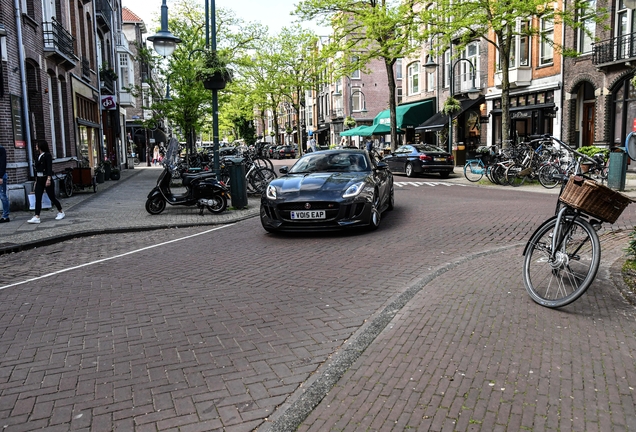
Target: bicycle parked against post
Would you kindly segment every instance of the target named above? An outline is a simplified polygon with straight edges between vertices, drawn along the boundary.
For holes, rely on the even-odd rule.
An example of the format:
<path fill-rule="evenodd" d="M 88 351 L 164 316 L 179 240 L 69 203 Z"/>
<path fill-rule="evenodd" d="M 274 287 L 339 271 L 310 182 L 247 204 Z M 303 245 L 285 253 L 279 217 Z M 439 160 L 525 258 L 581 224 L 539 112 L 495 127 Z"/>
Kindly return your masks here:
<path fill-rule="evenodd" d="M 556 308 L 570 304 L 582 296 L 594 280 L 600 264 L 601 248 L 597 231 L 604 222 L 614 223 L 626 207 L 632 200 L 620 193 L 606 187 L 593 180 L 580 175 L 580 169 L 577 165 L 577 170 L 562 186 L 554 216 L 547 220 L 533 233 L 524 250 L 523 278 L 525 287 L 532 300 L 545 307 Z M 593 160 L 571 148 L 559 139 L 549 137 L 584 160 Z"/>

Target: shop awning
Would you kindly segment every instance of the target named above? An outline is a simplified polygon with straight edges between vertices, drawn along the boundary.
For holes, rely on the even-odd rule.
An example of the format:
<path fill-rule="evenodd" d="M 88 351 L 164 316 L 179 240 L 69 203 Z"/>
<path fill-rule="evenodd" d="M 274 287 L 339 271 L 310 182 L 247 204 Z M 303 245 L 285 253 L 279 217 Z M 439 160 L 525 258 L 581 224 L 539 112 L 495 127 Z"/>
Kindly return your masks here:
<path fill-rule="evenodd" d="M 434 104 L 434 100 L 429 100 L 396 106 L 397 128 L 402 130 L 408 126 L 417 126 L 432 116 L 435 110 Z M 377 115 L 374 119 L 373 124 L 383 124 L 390 125 L 390 110 L 384 110 Z"/>
<path fill-rule="evenodd" d="M 415 129 L 416 132 L 433 132 L 438 131 L 447 127 L 448 125 L 448 116 L 440 112 L 439 111 L 427 120 L 417 126 Z M 466 111 L 470 109 L 475 105 L 483 102 L 483 97 L 474 100 L 468 99 L 463 100 L 460 102 L 461 106 L 461 110 L 457 113 L 452 116 L 457 117 Z"/>
<path fill-rule="evenodd" d="M 359 126 L 339 133 L 340 136 L 364 136 L 359 133 L 367 128 L 367 126 Z"/>

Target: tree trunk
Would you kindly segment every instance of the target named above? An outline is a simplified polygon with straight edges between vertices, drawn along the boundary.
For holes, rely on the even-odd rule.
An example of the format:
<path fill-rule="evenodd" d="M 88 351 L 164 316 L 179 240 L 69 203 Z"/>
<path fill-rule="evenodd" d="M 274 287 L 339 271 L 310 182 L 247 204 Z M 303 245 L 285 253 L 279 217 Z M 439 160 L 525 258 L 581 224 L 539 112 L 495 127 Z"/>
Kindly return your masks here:
<path fill-rule="evenodd" d="M 394 152 L 397 147 L 398 134 L 397 133 L 396 103 L 395 78 L 393 67 L 395 61 L 390 61 L 385 59 L 385 65 L 387 73 L 387 79 L 389 90 L 389 104 L 390 116 L 391 138 L 391 142 L 390 146 L 391 152 Z"/>

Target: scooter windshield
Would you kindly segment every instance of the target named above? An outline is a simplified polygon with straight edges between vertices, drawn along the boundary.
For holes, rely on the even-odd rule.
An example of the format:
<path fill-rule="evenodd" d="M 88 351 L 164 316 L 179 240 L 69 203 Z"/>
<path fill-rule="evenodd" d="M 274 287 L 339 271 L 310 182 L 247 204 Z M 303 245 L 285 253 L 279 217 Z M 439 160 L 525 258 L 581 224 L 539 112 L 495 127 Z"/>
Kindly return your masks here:
<path fill-rule="evenodd" d="M 173 137 L 169 140 L 164 161 L 164 165 L 171 171 L 176 167 L 178 163 L 179 153 L 179 144 L 176 138 Z"/>

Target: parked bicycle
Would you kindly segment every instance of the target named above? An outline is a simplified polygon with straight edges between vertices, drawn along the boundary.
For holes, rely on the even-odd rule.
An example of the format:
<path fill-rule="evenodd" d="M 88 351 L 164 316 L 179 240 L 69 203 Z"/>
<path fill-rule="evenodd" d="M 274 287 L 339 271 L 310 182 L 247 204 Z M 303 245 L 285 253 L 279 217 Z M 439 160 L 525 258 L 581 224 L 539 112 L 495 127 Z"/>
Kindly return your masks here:
<path fill-rule="evenodd" d="M 575 172 L 562 185 L 554 216 L 544 222 L 532 235 L 524 250 L 523 278 L 525 287 L 532 300 L 545 307 L 556 308 L 570 304 L 583 295 L 595 278 L 600 264 L 601 252 L 600 242 L 597 232 L 605 222 L 614 223 L 632 199 L 581 175 L 579 164 Z M 571 148 L 563 142 L 553 137 L 547 136 L 583 160 L 594 160 Z"/>
<path fill-rule="evenodd" d="M 54 173 L 53 178 L 58 181 L 58 184 L 62 193 L 69 199 L 73 194 L 73 183 L 72 168 L 67 168 L 62 172 Z"/>

